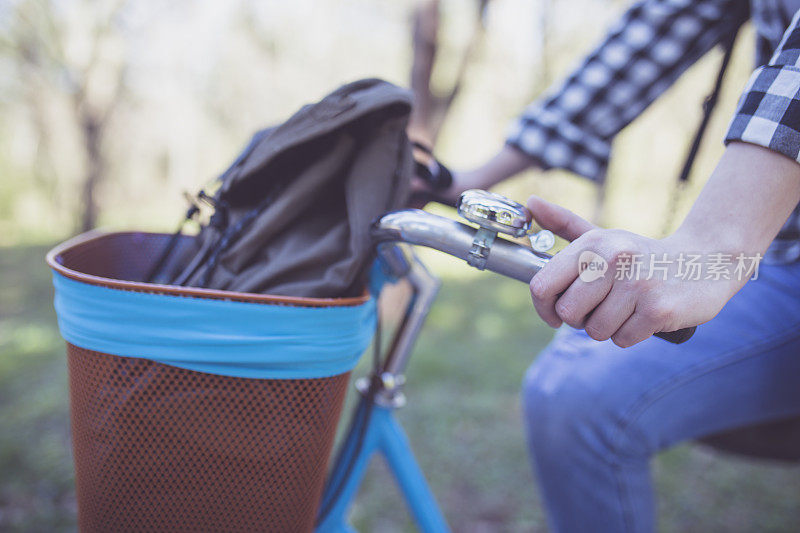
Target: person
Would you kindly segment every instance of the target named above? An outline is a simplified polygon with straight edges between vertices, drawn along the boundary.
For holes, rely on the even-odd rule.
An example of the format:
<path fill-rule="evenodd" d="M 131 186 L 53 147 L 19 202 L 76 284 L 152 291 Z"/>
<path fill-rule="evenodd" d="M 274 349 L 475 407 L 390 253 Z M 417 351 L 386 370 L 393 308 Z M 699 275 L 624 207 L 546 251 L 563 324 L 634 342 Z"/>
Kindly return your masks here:
<path fill-rule="evenodd" d="M 745 88 L 725 138 L 726 150 L 685 220 L 675 232 L 664 239 L 653 239 L 616 229 L 601 229 L 563 208 L 532 196 L 527 203 L 539 225 L 572 242 L 530 281 L 533 306 L 544 321 L 558 330 L 552 342 L 536 359 L 524 377 L 522 394 L 529 447 L 552 531 L 652 531 L 657 523 L 649 462 L 656 453 L 679 442 L 746 426 L 800 416 L 800 409 L 800 135 L 800 1 L 680 0 L 644 0 L 634 3 L 603 41 L 564 82 L 525 110 L 512 127 L 505 145 L 484 166 L 456 173 L 445 196 L 453 198 L 468 188 L 487 188 L 526 168 L 563 168 L 596 181 L 604 180 L 613 138 L 703 54 L 732 35 L 750 14 L 758 31 L 758 66 Z M 686 344 L 672 345 L 650 335 L 703 324 Z M 608 267 L 598 278 L 582 276 L 586 255 Z M 685 278 L 690 253 L 704 270 L 699 277 Z M 627 275 L 635 257 L 643 258 L 635 275 Z M 746 256 L 753 264 L 741 269 L 732 265 Z"/>

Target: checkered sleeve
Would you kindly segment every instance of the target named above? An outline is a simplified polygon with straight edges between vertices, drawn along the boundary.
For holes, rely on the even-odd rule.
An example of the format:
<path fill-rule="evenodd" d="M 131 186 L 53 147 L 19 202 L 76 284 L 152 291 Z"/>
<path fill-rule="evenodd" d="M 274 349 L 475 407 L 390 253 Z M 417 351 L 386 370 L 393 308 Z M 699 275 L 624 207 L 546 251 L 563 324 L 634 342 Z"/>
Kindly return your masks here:
<path fill-rule="evenodd" d="M 636 117 L 689 67 L 716 44 L 731 35 L 748 16 L 748 2 L 740 0 L 641 0 L 633 5 L 607 35 L 603 41 L 564 82 L 547 92 L 544 98 L 531 104 L 511 126 L 506 142 L 533 158 L 543 168 L 562 168 L 599 182 L 605 178 L 613 137 Z"/>
<path fill-rule="evenodd" d="M 739 101 L 738 107 L 725 138 L 726 144 L 735 141 L 747 142 L 768 148 L 800 162 L 800 26 L 800 12 L 798 10 L 769 63 L 758 68 L 752 75 Z"/>

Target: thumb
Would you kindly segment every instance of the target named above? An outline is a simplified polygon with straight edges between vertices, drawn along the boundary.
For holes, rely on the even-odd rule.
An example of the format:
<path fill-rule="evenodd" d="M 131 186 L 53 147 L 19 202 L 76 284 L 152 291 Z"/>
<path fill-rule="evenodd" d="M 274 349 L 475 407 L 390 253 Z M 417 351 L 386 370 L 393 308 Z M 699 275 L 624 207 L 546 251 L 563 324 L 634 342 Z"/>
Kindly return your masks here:
<path fill-rule="evenodd" d="M 567 209 L 552 203 L 546 201 L 536 196 L 531 196 L 527 202 L 527 207 L 531 212 L 535 221 L 544 229 L 550 230 L 555 234 L 567 240 L 572 241 L 576 239 L 588 231 L 598 227 Z"/>

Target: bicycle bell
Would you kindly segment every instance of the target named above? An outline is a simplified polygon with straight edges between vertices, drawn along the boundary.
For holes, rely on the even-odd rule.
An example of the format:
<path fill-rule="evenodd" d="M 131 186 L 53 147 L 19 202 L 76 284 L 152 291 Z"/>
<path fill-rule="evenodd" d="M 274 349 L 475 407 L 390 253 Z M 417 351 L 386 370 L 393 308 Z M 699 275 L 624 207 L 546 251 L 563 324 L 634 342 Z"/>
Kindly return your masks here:
<path fill-rule="evenodd" d="M 531 214 L 527 208 L 516 202 L 497 194 L 482 190 L 472 189 L 462 193 L 457 205 L 459 215 L 487 230 L 511 235 L 515 237 L 520 237 L 526 234 L 530 228 Z"/>
<path fill-rule="evenodd" d="M 473 239 L 472 246 L 467 257 L 468 264 L 480 270 L 485 269 L 487 260 L 493 243 L 498 233 L 502 233 L 518 237 L 525 235 L 530 228 L 531 214 L 524 206 L 500 195 L 486 191 L 474 189 L 462 193 L 457 204 L 457 211 L 462 217 L 480 226 Z"/>

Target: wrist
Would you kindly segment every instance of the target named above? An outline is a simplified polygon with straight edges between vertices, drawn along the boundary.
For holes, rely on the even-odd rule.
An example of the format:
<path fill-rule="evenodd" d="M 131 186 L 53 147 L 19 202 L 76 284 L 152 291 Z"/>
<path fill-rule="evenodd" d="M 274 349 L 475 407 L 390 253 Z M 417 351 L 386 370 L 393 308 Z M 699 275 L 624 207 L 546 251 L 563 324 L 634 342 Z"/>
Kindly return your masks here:
<path fill-rule="evenodd" d="M 715 253 L 756 255 L 764 252 L 769 241 L 749 231 L 748 227 L 734 222 L 726 217 L 715 217 L 690 214 L 677 230 L 664 240 L 687 251 L 710 254 Z"/>
<path fill-rule="evenodd" d="M 453 172 L 453 184 L 446 190 L 447 194 L 457 196 L 469 189 L 487 189 L 491 186 L 483 168 L 483 167 L 462 171 Z"/>
<path fill-rule="evenodd" d="M 737 247 L 728 236 L 722 237 L 714 232 L 711 228 L 701 229 L 685 222 L 672 234 L 661 240 L 671 249 L 677 252 L 694 253 L 703 253 L 705 254 L 719 252 L 732 253 Z"/>
<path fill-rule="evenodd" d="M 695 280 L 714 280 L 709 286 L 716 289 L 712 292 L 721 298 L 720 307 L 742 287 L 757 271 L 763 250 L 749 250 L 740 239 L 730 238 L 723 232 L 715 231 L 712 227 L 702 230 L 686 223 L 674 233 L 660 241 L 666 246 L 669 259 L 677 265 L 687 265 L 694 262 L 701 273 Z M 719 275 L 714 274 L 715 270 L 721 272 Z M 711 293 L 706 293 L 712 301 Z M 688 271 L 688 267 L 684 266 L 683 270 Z"/>
<path fill-rule="evenodd" d="M 470 170 L 453 173 L 453 184 L 447 192 L 448 196 L 457 196 L 466 190 L 473 189 L 488 189 L 500 182 L 524 170 L 537 166 L 536 161 L 526 154 L 510 145 L 504 145 L 499 152 L 483 165 Z"/>
<path fill-rule="evenodd" d="M 731 142 L 673 239 L 705 251 L 752 255 L 764 252 L 800 199 L 800 166 L 797 162 L 766 148 L 739 142 Z"/>

